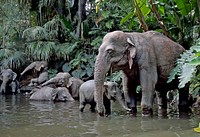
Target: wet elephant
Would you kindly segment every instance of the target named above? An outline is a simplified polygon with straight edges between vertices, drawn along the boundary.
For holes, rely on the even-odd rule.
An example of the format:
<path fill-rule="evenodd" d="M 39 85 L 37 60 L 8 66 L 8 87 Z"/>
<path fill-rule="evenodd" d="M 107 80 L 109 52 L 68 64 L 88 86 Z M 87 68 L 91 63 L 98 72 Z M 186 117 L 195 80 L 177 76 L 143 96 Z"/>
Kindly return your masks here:
<path fill-rule="evenodd" d="M 58 72 L 60 73 L 56 74 L 56 76 L 50 79 L 42 84 L 41 85 L 41 86 L 54 85 L 57 87 L 69 87 L 68 83 L 69 85 L 69 80 L 71 77 L 71 75 L 67 72 Z"/>
<path fill-rule="evenodd" d="M 104 82 L 103 93 L 103 103 L 106 111 L 106 115 L 110 115 L 111 113 L 111 100 L 117 100 L 121 104 L 124 109 L 129 111 L 131 110 L 124 105 L 124 101 L 122 97 L 122 93 L 118 87 L 117 83 L 107 81 L 109 82 Z M 90 104 L 90 110 L 93 112 L 95 112 L 96 102 L 94 96 L 94 86 L 95 88 L 94 80 L 88 80 L 81 85 L 79 89 L 79 101 L 80 103 L 79 108 L 82 113 L 84 109 L 86 104 Z"/>
<path fill-rule="evenodd" d="M 44 86 L 46 87 L 38 88 L 38 89 L 36 88 L 32 90 L 30 94 L 31 94 L 30 99 L 31 100 L 46 101 L 74 101 L 74 100 L 69 92 L 69 90 L 67 88 L 63 87 L 51 88 L 53 87 Z"/>
<path fill-rule="evenodd" d="M 19 84 L 18 80 L 15 78 L 17 78 L 17 74 L 11 69 L 5 69 L 1 71 L 0 76 L 1 85 L 0 92 L 1 94 L 6 93 L 7 93 L 10 88 L 12 92 L 13 93 L 20 93 Z"/>
<path fill-rule="evenodd" d="M 150 31 L 142 33 L 133 32 L 131 33 L 127 33 L 120 31 L 115 31 L 106 34 L 103 39 L 101 46 L 99 48 L 99 52 L 96 58 L 95 67 L 94 77 L 95 83 L 95 88 L 97 103 L 97 107 L 98 113 L 102 116 L 104 115 L 103 96 L 103 89 L 104 81 L 106 74 L 110 69 L 113 71 L 121 70 L 123 74 L 123 88 L 126 104 L 128 108 L 132 109 L 132 114 L 137 112 L 136 104 L 137 106 L 136 93 L 136 89 L 137 85 L 141 85 L 142 95 L 141 103 L 142 115 L 145 116 L 149 116 L 153 114 L 153 102 L 155 90 L 156 91 L 160 92 L 160 96 L 157 96 L 161 99 L 162 104 L 159 104 L 159 111 L 166 111 L 167 107 L 167 102 L 166 95 L 167 91 L 177 88 L 178 84 L 178 80 L 175 80 L 170 83 L 167 83 L 168 77 L 171 71 L 175 67 L 176 61 L 185 50 L 182 46 L 176 43 L 160 33 L 154 31 Z M 179 90 L 179 113 L 187 113 L 188 109 L 188 88 L 186 87 Z"/>
<path fill-rule="evenodd" d="M 32 78 L 29 85 L 30 86 L 40 85 L 41 84 L 48 80 L 48 73 L 47 68 L 48 70 L 48 65 L 47 61 L 37 61 L 33 62 L 27 66 L 21 74 L 22 77 L 27 71 L 34 70 L 41 73 L 39 75 L 37 78 Z"/>
<path fill-rule="evenodd" d="M 71 94 L 74 99 L 79 99 L 79 90 L 80 86 L 84 83 L 84 81 L 78 78 L 72 77 L 70 78 L 69 79 L 69 83 L 67 88 L 68 88 Z"/>

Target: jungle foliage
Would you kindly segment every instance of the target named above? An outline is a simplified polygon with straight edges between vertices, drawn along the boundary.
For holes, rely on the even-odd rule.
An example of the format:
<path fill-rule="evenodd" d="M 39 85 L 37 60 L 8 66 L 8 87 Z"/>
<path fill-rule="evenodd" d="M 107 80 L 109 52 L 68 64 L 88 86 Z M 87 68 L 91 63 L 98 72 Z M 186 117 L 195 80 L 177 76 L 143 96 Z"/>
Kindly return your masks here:
<path fill-rule="evenodd" d="M 197 0 L 130 0 L 123 1 L 119 0 L 81 0 L 83 1 L 75 0 L 30 0 L 2 0 L 0 7 L 0 51 L 1 69 L 6 68 L 11 68 L 19 72 L 21 72 L 30 62 L 38 60 L 48 60 L 49 64 L 49 72 L 52 76 L 59 71 L 70 72 L 73 76 L 83 78 L 88 78 L 93 76 L 94 62 L 103 37 L 106 33 L 114 30 L 133 31 L 140 32 L 150 30 L 155 30 L 161 32 L 180 44 L 184 46 L 187 50 L 177 62 L 177 66 L 172 73 L 169 80 L 173 79 L 175 75 L 179 76 L 181 82 L 180 87 L 182 87 L 186 82 L 191 82 L 191 91 L 195 90 L 197 91 L 200 87 L 199 82 L 200 77 L 199 72 L 200 49 L 198 51 L 199 43 L 198 39 L 200 34 L 200 2 Z M 120 81 L 120 74 L 116 72 L 114 76 L 108 78 L 116 81 Z M 79 5 L 81 1 L 83 5 Z M 77 14 L 81 12 L 83 14 Z"/>

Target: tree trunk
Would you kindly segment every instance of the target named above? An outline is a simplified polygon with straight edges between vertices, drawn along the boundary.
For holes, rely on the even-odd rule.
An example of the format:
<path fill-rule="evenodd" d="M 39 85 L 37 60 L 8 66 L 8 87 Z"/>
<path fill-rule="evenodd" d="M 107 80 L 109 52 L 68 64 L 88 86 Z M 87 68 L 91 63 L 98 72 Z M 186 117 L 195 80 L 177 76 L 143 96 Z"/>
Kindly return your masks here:
<path fill-rule="evenodd" d="M 168 37 L 171 38 L 171 37 L 167 31 L 167 30 L 161 18 L 161 17 L 158 12 L 156 8 L 154 0 L 150 0 L 150 4 L 152 5 L 152 11 L 154 14 L 158 22 L 158 23 L 162 29 L 164 34 Z"/>
<path fill-rule="evenodd" d="M 81 36 L 81 26 L 82 20 L 83 22 L 86 18 L 86 8 L 85 10 L 87 0 L 79 0 L 78 7 L 78 22 L 76 32 L 76 36 L 79 37 Z"/>

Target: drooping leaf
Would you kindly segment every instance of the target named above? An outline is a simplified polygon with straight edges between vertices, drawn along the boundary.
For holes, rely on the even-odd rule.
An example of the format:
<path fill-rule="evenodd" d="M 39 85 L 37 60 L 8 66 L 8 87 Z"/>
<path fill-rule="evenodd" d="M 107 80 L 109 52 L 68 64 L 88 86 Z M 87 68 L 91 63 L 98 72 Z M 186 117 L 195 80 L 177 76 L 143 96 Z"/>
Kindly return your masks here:
<path fill-rule="evenodd" d="M 131 18 L 134 16 L 134 12 L 132 12 L 128 13 L 120 22 L 120 25 L 122 25 L 126 22 Z"/>
<path fill-rule="evenodd" d="M 174 0 L 179 10 L 182 15 L 187 15 L 192 9 L 191 8 L 192 6 L 191 5 L 192 3 L 188 0 Z"/>
<path fill-rule="evenodd" d="M 189 64 L 197 66 L 198 65 L 200 65 L 200 56 L 198 56 L 198 57 L 193 59 Z"/>
<path fill-rule="evenodd" d="M 169 83 L 173 80 L 174 80 L 176 76 L 180 70 L 180 67 L 177 65 L 171 72 L 169 77 L 167 83 Z"/>

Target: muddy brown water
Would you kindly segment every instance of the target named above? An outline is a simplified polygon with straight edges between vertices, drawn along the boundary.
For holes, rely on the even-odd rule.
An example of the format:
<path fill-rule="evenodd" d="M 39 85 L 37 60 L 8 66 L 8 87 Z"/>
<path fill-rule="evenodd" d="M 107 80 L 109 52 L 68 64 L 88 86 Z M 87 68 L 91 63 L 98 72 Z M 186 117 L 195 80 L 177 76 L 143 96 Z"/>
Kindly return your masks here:
<path fill-rule="evenodd" d="M 194 132 L 193 128 L 197 126 L 200 121 L 200 117 L 196 116 L 192 116 L 186 119 L 180 119 L 176 115 L 165 118 L 154 116 L 151 118 L 146 118 L 142 117 L 139 111 L 136 117 L 134 117 L 128 114 L 121 108 L 117 102 L 112 103 L 112 115 L 109 117 L 100 117 L 96 114 L 89 111 L 89 106 L 86 107 L 83 113 L 79 112 L 78 107 L 79 106 L 78 102 L 59 102 L 55 103 L 51 102 L 46 102 L 30 101 L 26 96 L 22 95 L 0 95 L 0 137 L 200 137 L 200 133 Z"/>

